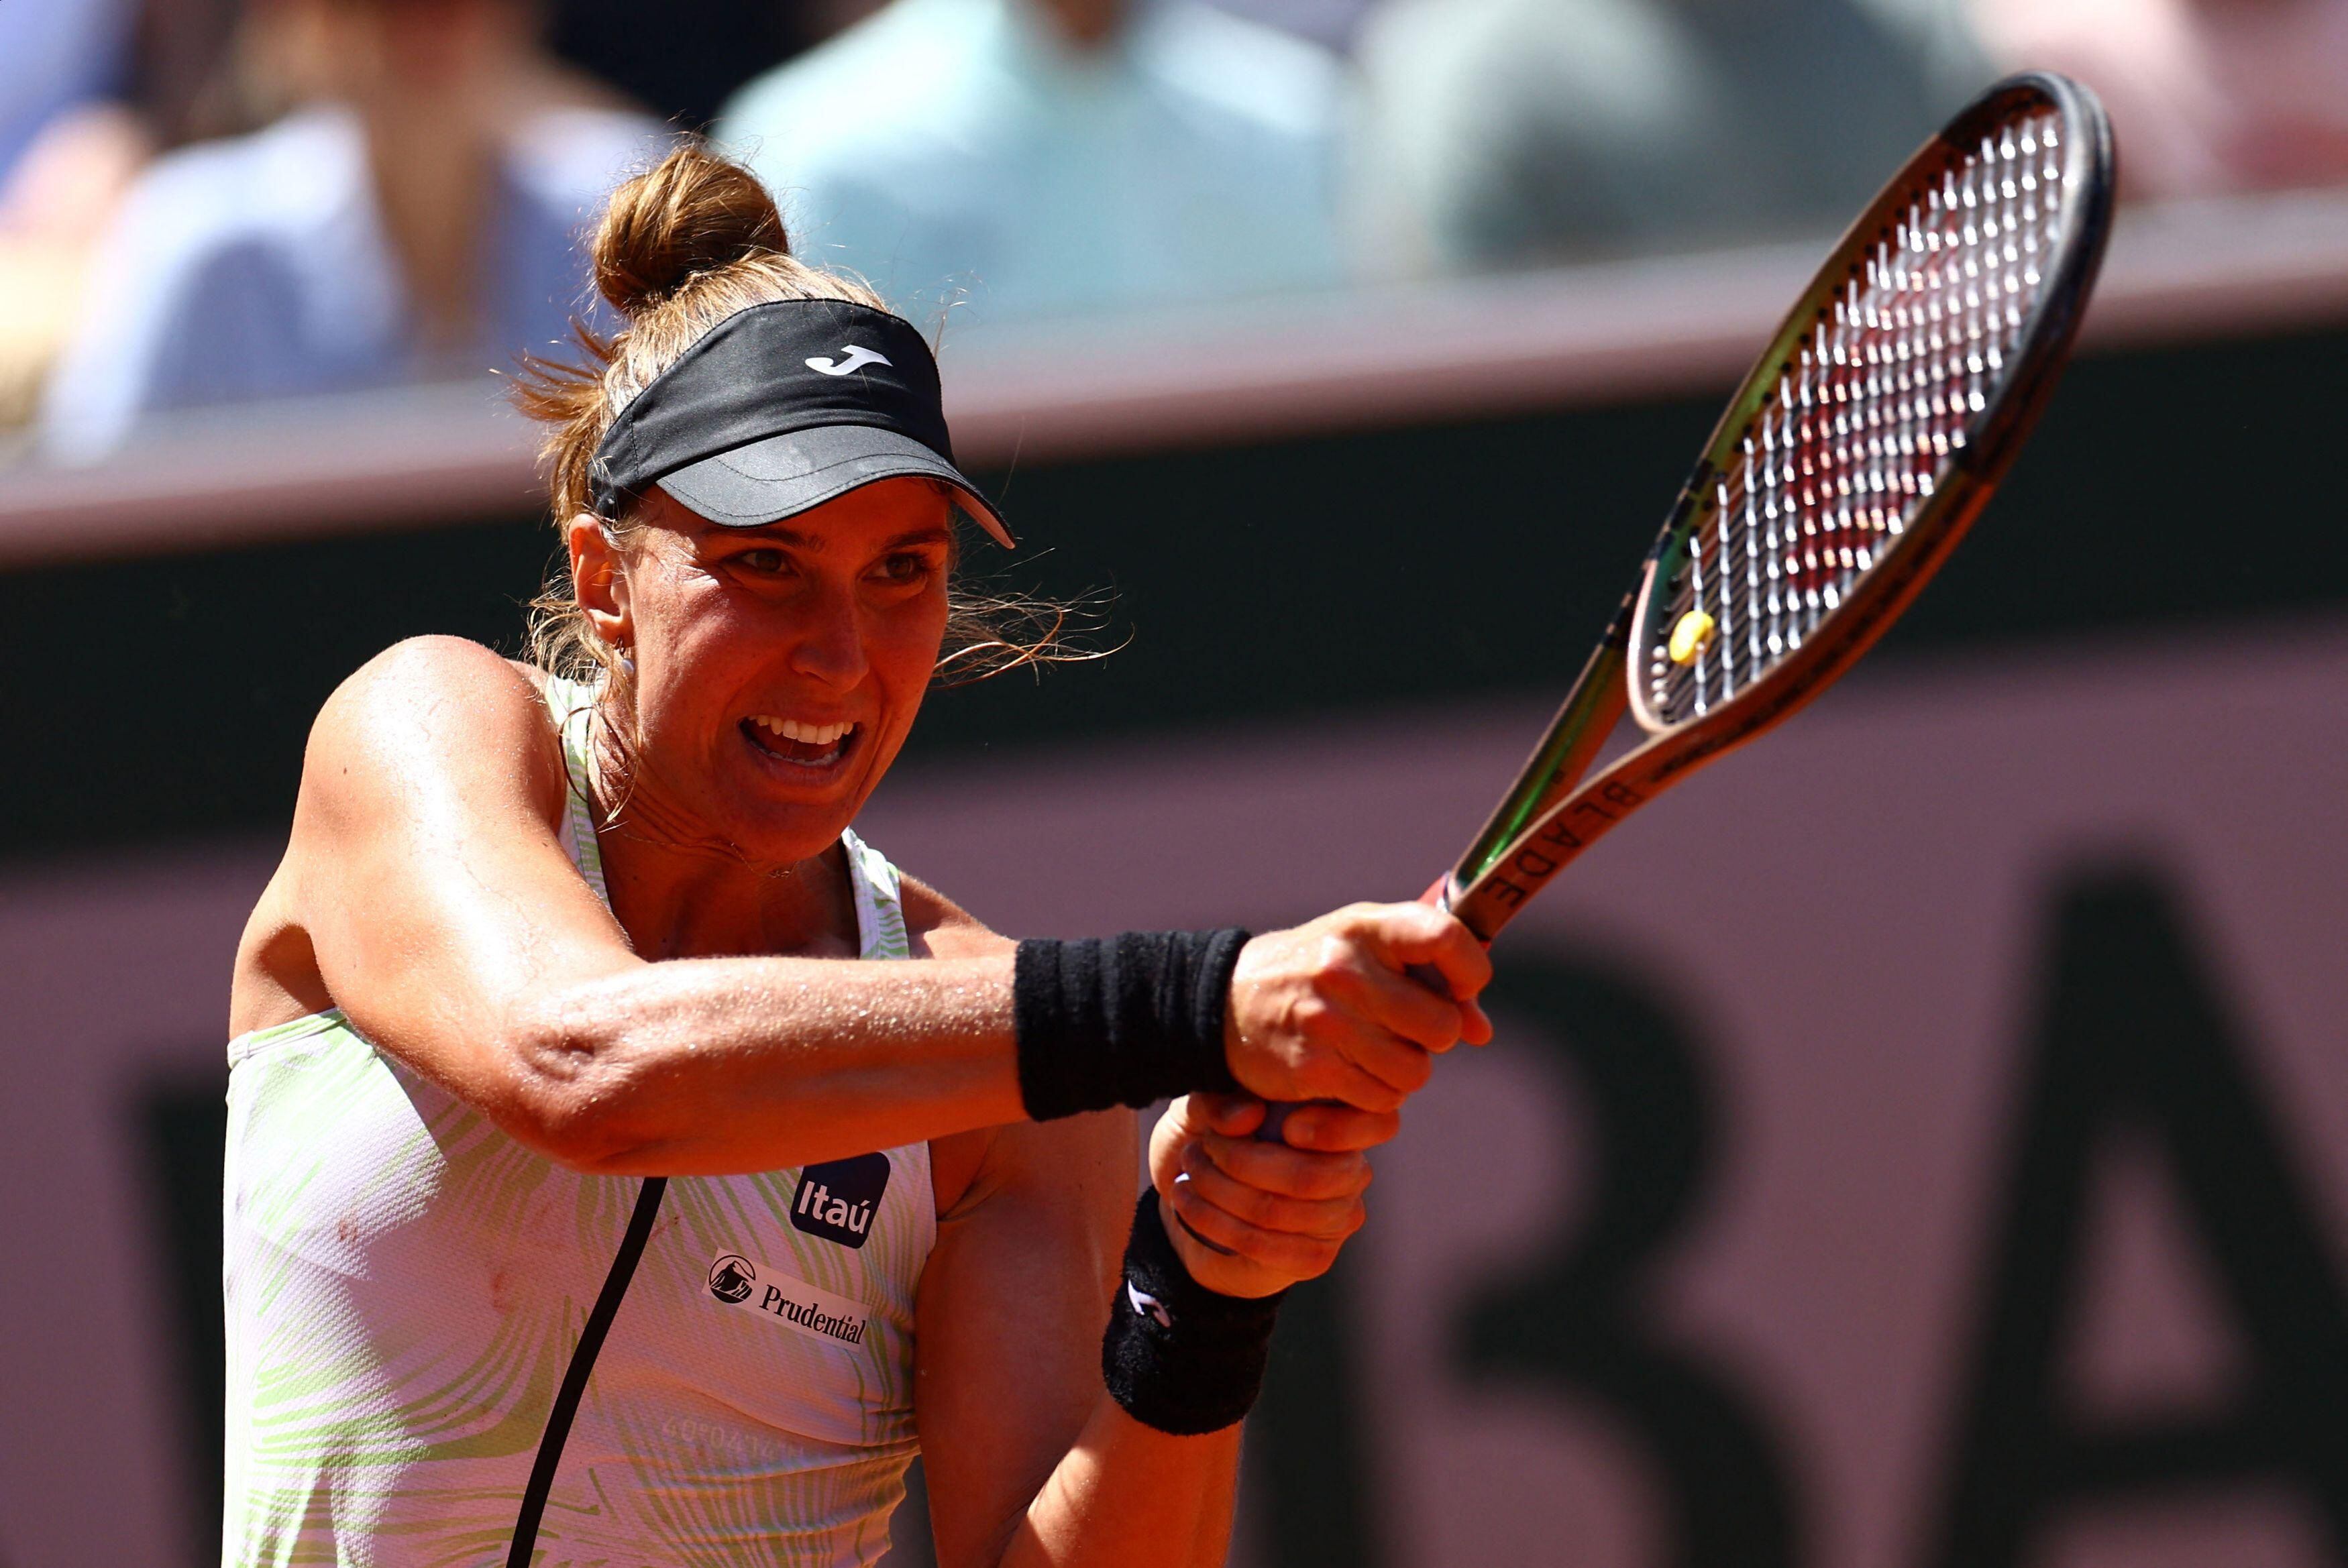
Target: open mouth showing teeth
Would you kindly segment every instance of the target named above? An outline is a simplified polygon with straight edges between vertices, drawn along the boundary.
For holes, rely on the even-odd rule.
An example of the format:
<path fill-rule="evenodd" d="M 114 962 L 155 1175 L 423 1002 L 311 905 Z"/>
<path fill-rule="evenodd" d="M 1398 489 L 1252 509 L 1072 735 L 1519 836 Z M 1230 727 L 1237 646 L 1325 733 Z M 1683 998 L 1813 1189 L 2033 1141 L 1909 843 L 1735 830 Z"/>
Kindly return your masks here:
<path fill-rule="evenodd" d="M 756 715 L 741 722 L 740 728 L 754 747 L 773 758 L 802 765 L 819 767 L 831 764 L 851 745 L 859 732 L 857 724 L 848 722 L 816 724 L 767 715 Z"/>

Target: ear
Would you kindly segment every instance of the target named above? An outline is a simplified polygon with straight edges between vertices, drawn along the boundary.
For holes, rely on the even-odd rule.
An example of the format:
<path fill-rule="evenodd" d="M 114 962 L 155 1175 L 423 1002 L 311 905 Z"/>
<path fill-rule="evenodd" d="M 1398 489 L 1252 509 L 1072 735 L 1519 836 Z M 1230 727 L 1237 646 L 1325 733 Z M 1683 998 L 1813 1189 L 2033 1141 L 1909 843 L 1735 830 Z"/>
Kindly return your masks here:
<path fill-rule="evenodd" d="M 565 529 L 574 593 L 591 626 L 607 645 L 623 651 L 633 645 L 633 629 L 629 605 L 628 583 L 618 546 L 597 517 L 582 512 L 573 516 Z"/>

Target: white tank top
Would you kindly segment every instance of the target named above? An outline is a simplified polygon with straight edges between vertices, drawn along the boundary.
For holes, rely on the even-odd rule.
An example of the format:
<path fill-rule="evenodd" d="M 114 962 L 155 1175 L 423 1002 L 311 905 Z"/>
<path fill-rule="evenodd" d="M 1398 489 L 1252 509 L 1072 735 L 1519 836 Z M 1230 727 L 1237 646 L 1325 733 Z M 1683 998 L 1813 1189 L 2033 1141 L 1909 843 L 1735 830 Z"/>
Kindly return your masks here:
<path fill-rule="evenodd" d="M 223 1564 L 501 1565 L 551 1402 L 630 1220 L 641 1181 L 577 1173 L 524 1149 L 475 1112 L 376 1049 L 335 1009 L 232 1041 L 225 1200 L 227 1455 Z M 675 1178 L 576 1414 L 537 1539 L 536 1563 L 672 1568 L 755 1563 L 845 1568 L 878 1560 L 916 1447 L 912 1412 L 913 1302 L 936 1226 L 928 1145 L 918 1143 L 840 1162 L 750 1175 Z M 909 958 L 896 871 L 852 835 L 843 835 L 864 959 Z M 553 699 L 573 780 L 587 778 L 587 692 L 558 682 Z M 562 835 L 582 877 L 604 895 L 592 814 L 574 786 Z"/>

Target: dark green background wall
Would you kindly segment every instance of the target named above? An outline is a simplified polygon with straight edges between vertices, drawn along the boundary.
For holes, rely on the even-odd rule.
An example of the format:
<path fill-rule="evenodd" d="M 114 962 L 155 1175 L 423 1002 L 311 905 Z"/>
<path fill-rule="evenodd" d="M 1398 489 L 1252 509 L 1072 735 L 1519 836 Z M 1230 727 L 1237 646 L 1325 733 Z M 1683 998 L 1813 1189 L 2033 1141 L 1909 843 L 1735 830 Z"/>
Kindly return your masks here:
<path fill-rule="evenodd" d="M 1719 405 L 1710 394 L 1668 401 L 1025 468 L 1008 477 L 1008 507 L 1025 545 L 1008 578 L 1059 593 L 1111 587 L 1124 650 L 1105 662 L 940 694 L 930 705 L 907 761 L 973 763 L 1031 741 L 1554 685 L 1576 666 L 1658 524 Z M 282 825 L 290 809 L 307 721 L 339 678 L 397 637 L 437 630 L 517 647 L 522 611 L 550 559 L 553 538 L 541 521 L 514 518 L 207 554 L 54 568 L 0 576 L 0 630 L 12 678 L 0 695 L 10 765 L 0 771 L 0 858 Z M 2075 365 L 2010 483 L 1971 541 L 1885 647 L 1883 657 L 2348 609 L 2348 534 L 2322 469 L 2348 422 L 2348 333 L 2323 333 L 2092 356 Z"/>

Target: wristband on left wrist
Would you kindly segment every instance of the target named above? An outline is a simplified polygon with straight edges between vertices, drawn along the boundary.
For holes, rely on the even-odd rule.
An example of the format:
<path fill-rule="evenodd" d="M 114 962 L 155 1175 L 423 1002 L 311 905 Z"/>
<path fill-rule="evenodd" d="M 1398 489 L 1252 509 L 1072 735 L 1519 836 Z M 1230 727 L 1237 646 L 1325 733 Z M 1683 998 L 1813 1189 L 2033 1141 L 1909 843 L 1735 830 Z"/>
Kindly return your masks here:
<path fill-rule="evenodd" d="M 1242 1420 L 1260 1393 L 1277 1313 L 1287 1291 L 1262 1297 L 1234 1297 L 1212 1291 L 1190 1277 L 1164 1227 L 1158 1194 L 1151 1188 L 1141 1194 L 1103 1347 L 1105 1384 L 1121 1407 L 1141 1423 L 1174 1435 L 1200 1435 L 1223 1430 Z"/>

